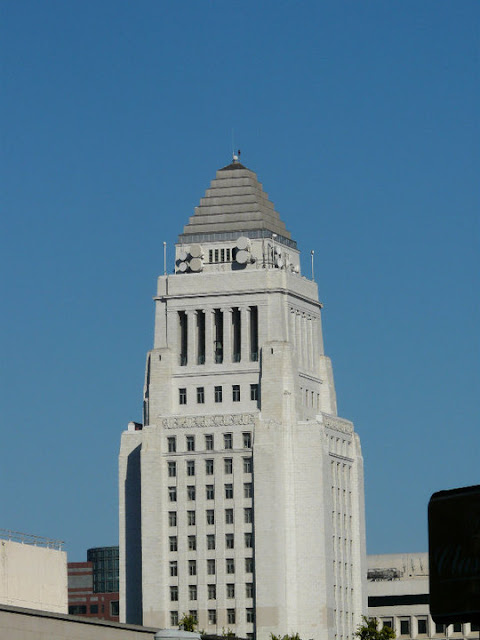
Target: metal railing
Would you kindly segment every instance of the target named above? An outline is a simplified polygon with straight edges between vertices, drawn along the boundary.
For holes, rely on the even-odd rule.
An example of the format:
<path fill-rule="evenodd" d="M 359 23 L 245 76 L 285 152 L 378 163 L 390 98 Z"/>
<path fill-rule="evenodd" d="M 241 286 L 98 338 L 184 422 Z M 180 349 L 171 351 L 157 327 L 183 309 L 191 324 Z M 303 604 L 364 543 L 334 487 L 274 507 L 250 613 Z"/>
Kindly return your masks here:
<path fill-rule="evenodd" d="M 4 529 L 0 529 L 0 539 L 36 546 L 38 546 L 60 550 L 65 543 L 61 540 L 57 540 L 31 534 Z"/>

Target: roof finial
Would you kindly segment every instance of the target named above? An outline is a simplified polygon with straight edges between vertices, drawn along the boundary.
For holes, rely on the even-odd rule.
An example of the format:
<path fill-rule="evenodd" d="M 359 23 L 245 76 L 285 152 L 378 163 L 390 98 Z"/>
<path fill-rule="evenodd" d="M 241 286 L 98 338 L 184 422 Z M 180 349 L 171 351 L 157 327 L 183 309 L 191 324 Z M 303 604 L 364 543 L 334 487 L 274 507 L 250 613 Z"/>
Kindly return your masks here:
<path fill-rule="evenodd" d="M 233 153 L 233 161 L 234 163 L 238 162 L 239 158 L 241 154 L 241 150 L 239 149 L 238 148 L 237 154 Z"/>

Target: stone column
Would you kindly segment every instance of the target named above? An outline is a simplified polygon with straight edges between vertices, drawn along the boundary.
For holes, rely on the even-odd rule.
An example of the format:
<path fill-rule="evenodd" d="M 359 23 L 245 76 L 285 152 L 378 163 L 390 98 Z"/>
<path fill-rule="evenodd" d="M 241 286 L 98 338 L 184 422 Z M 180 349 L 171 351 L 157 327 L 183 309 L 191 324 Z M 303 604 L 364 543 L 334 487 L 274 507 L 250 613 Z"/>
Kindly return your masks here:
<path fill-rule="evenodd" d="M 214 315 L 214 310 L 208 307 L 205 311 L 205 365 L 212 365 L 214 361 L 214 333 L 213 329 Z"/>
<path fill-rule="evenodd" d="M 239 308 L 240 312 L 241 340 L 240 339 L 241 358 L 241 362 L 248 362 L 250 359 L 250 312 L 249 307 L 244 306 Z"/>
<path fill-rule="evenodd" d="M 313 372 L 314 368 L 314 349 L 313 342 L 314 344 L 313 335 L 313 320 L 312 316 L 308 316 L 307 321 L 307 344 L 309 369 Z M 313 407 L 313 402 L 312 405 Z"/>
<path fill-rule="evenodd" d="M 289 310 L 289 334 L 288 338 L 294 350 L 296 349 L 296 343 L 295 320 L 295 310 L 292 306 Z"/>
<path fill-rule="evenodd" d="M 295 333 L 296 337 L 295 341 L 297 357 L 299 367 L 301 370 L 303 363 L 302 339 L 301 326 L 301 314 L 298 310 L 295 314 Z"/>
<path fill-rule="evenodd" d="M 232 308 L 226 307 L 221 309 L 223 316 L 223 363 L 232 363 Z"/>
<path fill-rule="evenodd" d="M 197 363 L 196 350 L 196 338 L 195 334 L 196 330 L 196 311 L 192 310 L 188 310 L 187 312 L 187 364 L 192 365 Z"/>

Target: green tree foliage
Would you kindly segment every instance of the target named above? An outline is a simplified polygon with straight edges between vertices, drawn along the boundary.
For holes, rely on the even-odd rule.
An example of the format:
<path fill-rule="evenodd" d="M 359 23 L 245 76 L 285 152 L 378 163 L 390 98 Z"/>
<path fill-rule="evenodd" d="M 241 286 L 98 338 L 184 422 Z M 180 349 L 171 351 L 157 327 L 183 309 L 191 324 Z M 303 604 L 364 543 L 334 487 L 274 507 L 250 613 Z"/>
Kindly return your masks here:
<path fill-rule="evenodd" d="M 194 632 L 196 629 L 198 623 L 194 615 L 190 615 L 185 613 L 182 617 L 179 622 L 179 629 L 183 629 L 185 631 Z"/>
<path fill-rule="evenodd" d="M 283 636 L 278 635 L 278 636 L 271 633 L 270 636 L 271 636 L 271 640 L 301 640 L 301 639 L 298 633 L 293 634 L 289 635 L 288 634 Z"/>
<path fill-rule="evenodd" d="M 386 640 L 395 639 L 396 635 L 392 628 L 388 626 L 384 626 L 379 631 L 378 626 L 379 622 L 377 618 L 373 617 L 370 618 L 363 616 L 363 624 L 358 626 L 355 636 L 361 640 Z"/>

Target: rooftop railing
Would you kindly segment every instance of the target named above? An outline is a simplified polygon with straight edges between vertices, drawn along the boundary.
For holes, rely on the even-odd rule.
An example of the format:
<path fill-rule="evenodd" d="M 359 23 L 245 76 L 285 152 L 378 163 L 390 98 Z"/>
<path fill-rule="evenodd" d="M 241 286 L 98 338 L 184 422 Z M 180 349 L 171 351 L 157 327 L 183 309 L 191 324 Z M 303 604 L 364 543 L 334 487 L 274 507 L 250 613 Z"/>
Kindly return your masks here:
<path fill-rule="evenodd" d="M 52 539 L 44 537 L 11 530 L 0 529 L 0 539 L 26 544 L 59 550 L 61 550 L 63 545 L 65 544 L 64 541 Z"/>

